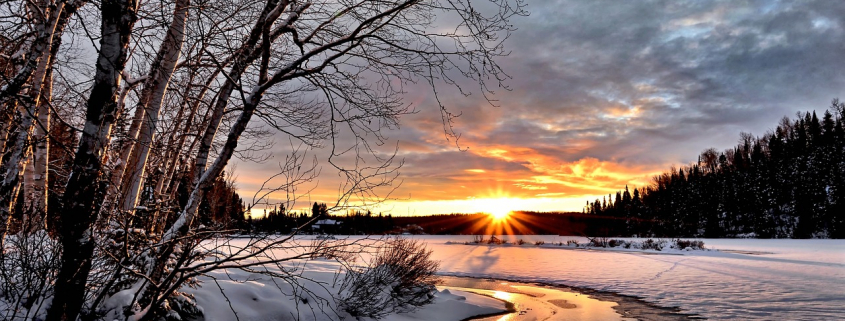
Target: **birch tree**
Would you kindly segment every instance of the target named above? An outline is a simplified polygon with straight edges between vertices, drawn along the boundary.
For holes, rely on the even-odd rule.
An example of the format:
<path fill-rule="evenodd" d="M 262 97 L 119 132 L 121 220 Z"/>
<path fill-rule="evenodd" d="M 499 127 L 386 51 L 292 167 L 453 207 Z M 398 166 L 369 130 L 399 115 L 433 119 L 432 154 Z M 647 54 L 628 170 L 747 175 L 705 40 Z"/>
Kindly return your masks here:
<path fill-rule="evenodd" d="M 69 21 L 81 21 L 80 34 L 84 34 L 97 56 L 89 89 L 78 90 L 85 97 L 83 122 L 66 125 L 78 129 L 78 142 L 64 189 L 57 203 L 48 205 L 60 213 L 58 237 L 62 252 L 46 320 L 115 319 L 155 320 L 166 315 L 169 303 L 192 278 L 222 268 L 248 268 L 254 264 L 275 264 L 309 255 L 275 258 L 264 254 L 291 241 L 291 236 L 275 239 L 258 238 L 249 241 L 249 249 L 222 255 L 202 243 L 222 232 L 198 227 L 200 203 L 234 157 L 255 157 L 254 150 L 272 145 L 263 141 L 270 134 L 282 135 L 309 148 L 327 148 L 329 156 L 325 161 L 343 177 L 334 210 L 358 202 L 378 202 L 386 197 L 374 191 L 392 185 L 402 161 L 375 151 L 386 139 L 383 130 L 398 127 L 400 118 L 414 109 L 402 99 L 409 85 L 416 83 L 428 84 L 443 118 L 444 129 L 450 136 L 453 115 L 437 96 L 442 87 L 457 88 L 461 93 L 480 92 L 486 98 L 508 78 L 496 61 L 507 53 L 503 43 L 512 30 L 509 19 L 526 14 L 522 0 L 489 0 L 480 5 L 464 0 L 400 0 L 378 1 L 320 0 L 181 0 L 141 3 L 136 0 L 102 0 L 94 10 L 76 14 L 83 1 L 45 1 L 37 31 L 16 39 L 0 38 L 21 54 L 3 52 L 0 63 L 15 66 L 13 71 L 5 70 L 0 92 L 4 121 L 17 123 L 4 137 L 5 160 L 0 188 L 0 216 L 4 235 L 31 144 L 51 141 L 47 118 L 75 109 L 72 105 L 38 104 L 39 97 L 49 97 L 50 65 L 54 38 Z M 297 187 L 316 178 L 318 162 L 307 163 L 301 155 L 291 155 L 279 168 L 283 183 L 271 190 L 295 193 Z M 39 184 L 46 148 L 36 147 L 30 182 Z M 44 197 L 33 184 L 25 200 L 41 208 Z M 155 208 L 142 207 L 141 194 L 149 196 Z M 175 201 L 178 193 L 184 193 L 185 204 Z M 71 82 L 66 74 L 60 72 L 62 82 Z M 18 103 L 28 94 L 27 105 Z M 130 303 L 115 298 L 131 297 Z M 99 32 L 90 27 L 99 22 Z"/>
<path fill-rule="evenodd" d="M 27 225 L 39 225 L 31 216 L 42 215 L 46 209 L 46 134 L 49 123 L 49 96 L 52 86 L 51 63 L 61 41 L 61 35 L 70 17 L 85 1 L 39 1 L 23 6 L 27 13 L 33 26 L 34 37 L 27 40 L 25 35 L 23 42 L 30 42 L 29 50 L 24 53 L 20 51 L 24 46 L 20 46 L 17 52 L 8 57 L 12 60 L 16 57 L 25 58 L 12 78 L 4 78 L 4 83 L 0 90 L 0 104 L 11 107 L 6 110 L 15 109 L 16 113 L 12 120 L 18 120 L 16 129 L 5 133 L 4 150 L 10 155 L 2 165 L 2 180 L 0 180 L 0 249 L 6 234 L 10 217 L 21 183 L 21 179 L 30 158 L 31 144 L 35 142 L 35 170 L 29 170 L 32 174 L 26 187 L 27 205 L 24 221 Z M 15 70 L 13 61 L 6 64 L 11 70 Z M 38 134 L 33 138 L 33 130 Z M 28 81 L 29 87 L 23 88 Z"/>
<path fill-rule="evenodd" d="M 127 60 L 131 31 L 137 19 L 136 13 L 138 2 L 133 0 L 105 0 L 100 4 L 101 18 L 99 50 L 93 84 L 86 106 L 86 119 L 63 198 L 61 212 L 60 238 L 62 247 L 61 265 L 53 293 L 62 293 L 54 297 L 47 315 L 47 320 L 75 320 L 83 306 L 88 276 L 91 268 L 95 242 L 94 237 L 93 224 L 102 200 L 99 180 L 103 172 L 104 157 L 114 122 L 121 76 Z"/>

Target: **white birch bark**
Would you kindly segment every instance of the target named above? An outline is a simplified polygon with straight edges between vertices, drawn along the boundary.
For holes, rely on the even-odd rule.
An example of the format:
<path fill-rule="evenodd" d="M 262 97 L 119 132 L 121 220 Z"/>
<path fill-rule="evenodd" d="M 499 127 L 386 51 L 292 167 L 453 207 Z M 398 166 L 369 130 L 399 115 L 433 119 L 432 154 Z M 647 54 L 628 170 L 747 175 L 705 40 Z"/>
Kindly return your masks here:
<path fill-rule="evenodd" d="M 0 88 L 0 102 L 4 102 L 20 92 L 22 87 L 38 69 L 43 56 L 50 51 L 53 34 L 59 15 L 64 7 L 66 1 L 60 1 L 51 5 L 47 4 L 40 8 L 35 9 L 43 11 L 39 14 L 43 17 L 43 21 L 39 23 L 36 29 L 37 35 L 28 52 L 29 56 L 26 63 L 9 82 Z M 55 12 L 55 19 L 52 18 Z"/>
<path fill-rule="evenodd" d="M 50 50 L 39 50 L 36 67 L 32 75 L 32 85 L 28 94 L 29 99 L 23 104 L 19 104 L 19 112 L 21 123 L 14 136 L 12 150 L 7 162 L 3 164 L 2 171 L 4 175 L 0 185 L 0 246 L 2 246 L 8 228 L 9 216 L 14 205 L 22 174 L 24 174 L 28 159 L 29 143 L 41 95 L 42 88 L 50 61 Z M 40 48 L 52 48 L 52 42 L 64 5 L 64 1 L 52 6 L 44 7 L 45 19 L 38 27 L 38 33 L 45 36 L 38 38 L 42 43 L 33 46 Z M 24 222 L 28 222 L 31 218 L 24 216 Z"/>
<path fill-rule="evenodd" d="M 102 0 L 99 5 L 101 11 L 100 42 L 93 85 L 86 103 L 86 119 L 63 197 L 61 212 L 60 239 L 63 250 L 61 256 L 61 266 L 57 274 L 54 289 L 55 295 L 47 312 L 46 321 L 76 320 L 85 302 L 88 278 L 92 265 L 94 246 L 93 224 L 103 201 L 99 181 L 102 174 L 117 107 L 117 100 L 122 74 L 126 64 L 130 39 L 137 16 L 138 1 L 133 0 Z"/>
<path fill-rule="evenodd" d="M 158 123 L 158 119 L 163 97 L 166 92 L 170 79 L 180 55 L 185 33 L 185 25 L 191 0 L 178 0 L 175 5 L 172 21 L 168 29 L 166 37 L 162 42 L 157 57 L 158 63 L 153 65 L 151 72 L 152 76 L 145 85 L 144 91 L 149 93 L 146 100 L 137 108 L 146 110 L 144 118 L 137 141 L 127 162 L 127 171 L 124 175 L 123 181 L 127 181 L 127 195 L 124 199 L 123 210 L 133 210 L 137 204 L 145 176 L 145 168 Z"/>
<path fill-rule="evenodd" d="M 140 117 L 143 117 L 143 112 L 139 117 L 137 111 L 129 130 L 129 142 L 116 147 L 117 151 L 116 155 L 111 162 L 112 169 L 109 175 L 109 187 L 106 191 L 106 194 L 100 215 L 104 214 L 107 222 L 114 201 L 119 197 L 121 180 L 126 167 L 126 161 L 129 157 L 130 152 L 140 129 Z M 128 73 L 124 72 L 123 76 L 124 80 L 124 84 L 118 96 L 117 103 L 117 114 L 121 114 L 125 108 L 125 99 L 129 92 L 136 86 L 148 78 L 146 75 L 138 78 L 130 79 Z"/>
<path fill-rule="evenodd" d="M 49 69 L 42 86 L 41 98 L 38 105 L 38 120 L 34 130 L 34 145 L 33 143 L 31 175 L 27 177 L 31 180 L 31 190 L 30 194 L 31 198 L 27 203 L 32 207 L 24 210 L 24 214 L 28 214 L 31 216 L 28 224 L 32 230 L 45 228 L 46 220 L 46 212 L 48 208 L 48 182 L 49 146 L 50 142 L 49 137 L 49 129 L 51 118 L 51 114 L 49 106 L 52 99 L 52 71 Z"/>

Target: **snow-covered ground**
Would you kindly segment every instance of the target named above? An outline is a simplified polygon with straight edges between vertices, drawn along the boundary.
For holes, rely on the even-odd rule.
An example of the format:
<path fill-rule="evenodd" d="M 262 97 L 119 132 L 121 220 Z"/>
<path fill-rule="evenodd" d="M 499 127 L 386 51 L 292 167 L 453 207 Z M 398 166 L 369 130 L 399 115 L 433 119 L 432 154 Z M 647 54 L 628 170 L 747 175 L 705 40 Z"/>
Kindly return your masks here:
<path fill-rule="evenodd" d="M 265 264 L 252 267 L 250 271 L 234 268 L 217 270 L 197 278 L 199 287 L 183 287 L 182 291 L 194 297 L 205 321 L 300 320 L 347 320 L 374 321 L 368 317 L 356 318 L 351 316 L 341 307 L 335 298 L 342 296 L 342 281 L 345 269 L 336 260 L 323 258 L 289 260 L 279 264 Z M 387 315 L 386 319 L 391 321 L 450 320 L 462 320 L 474 316 L 496 314 L 506 312 L 505 301 L 452 289 L 442 288 L 435 292 L 433 302 L 421 308 Z M 288 248 L 275 250 L 268 256 L 277 259 L 294 256 L 303 249 L 296 244 L 308 245 L 313 237 L 304 236 L 291 241 Z M 234 248 L 241 248 L 247 243 L 246 239 L 222 240 Z M 349 239 L 343 238 L 334 242 L 357 241 L 366 245 L 377 241 L 354 237 Z M 370 259 L 370 255 L 361 252 L 356 263 L 363 264 Z"/>
<path fill-rule="evenodd" d="M 654 251 L 629 252 L 575 249 L 550 245 L 574 239 L 583 244 L 587 242 L 585 238 L 552 236 L 508 236 L 511 243 L 520 238 L 528 242 L 521 246 L 463 245 L 473 240 L 471 236 L 419 236 L 434 252 L 434 258 L 441 261 L 440 272 L 449 275 L 497 278 L 584 287 L 639 297 L 662 306 L 674 306 L 709 319 L 808 320 L 845 320 L 845 240 L 768 240 L 746 239 L 703 239 L 706 248 L 719 251 L 671 251 L 667 253 Z M 532 243 L 539 240 L 546 242 L 545 246 L 537 247 Z"/>
<path fill-rule="evenodd" d="M 235 269 L 217 271 L 206 277 L 200 277 L 203 286 L 185 291 L 193 294 L 198 306 L 202 309 L 204 321 L 255 320 L 336 320 L 342 318 L 356 320 L 339 309 L 331 297 L 335 293 L 334 280 L 339 265 L 330 261 L 312 261 L 305 266 L 305 270 L 297 279 L 310 293 L 305 293 L 304 289 L 295 290 L 285 281 L 258 274 L 248 273 Z M 505 311 L 503 301 L 459 291 L 444 289 L 435 293 L 434 303 L 412 312 L 389 315 L 388 319 L 394 321 L 444 320 L 460 320 L 477 315 L 486 315 Z"/>
<path fill-rule="evenodd" d="M 586 238 L 550 236 L 510 236 L 510 245 L 464 245 L 472 240 L 472 236 L 412 236 L 427 244 L 440 264 L 440 273 L 446 275 L 485 277 L 582 287 L 640 297 L 659 306 L 676 307 L 709 319 L 806 320 L 845 320 L 845 240 L 767 240 L 745 239 L 703 239 L 707 251 L 635 251 L 620 249 L 609 250 L 576 248 L 556 245 L 575 239 L 582 245 L 588 242 Z M 211 278 L 204 277 L 202 289 L 192 290 L 208 321 L 235 319 L 232 309 L 217 289 L 218 283 L 228 296 L 240 320 L 263 320 L 290 319 L 292 313 L 305 319 L 330 320 L 339 318 L 334 304 L 311 297 L 308 305 L 297 302 L 290 288 L 265 276 L 231 273 L 227 275 L 222 271 L 216 273 L 217 284 Z M 470 294 L 438 292 L 436 302 L 414 313 L 389 315 L 387 321 L 428 320 L 460 320 L 468 316 L 503 311 L 502 302 Z M 300 267 L 306 277 L 323 283 L 308 286 L 318 296 L 328 297 L 338 264 L 327 260 L 313 260 Z M 527 243 L 520 246 L 512 243 L 521 238 Z M 310 309 L 320 305 L 329 313 Z M 534 241 L 545 241 L 543 246 L 535 246 Z"/>

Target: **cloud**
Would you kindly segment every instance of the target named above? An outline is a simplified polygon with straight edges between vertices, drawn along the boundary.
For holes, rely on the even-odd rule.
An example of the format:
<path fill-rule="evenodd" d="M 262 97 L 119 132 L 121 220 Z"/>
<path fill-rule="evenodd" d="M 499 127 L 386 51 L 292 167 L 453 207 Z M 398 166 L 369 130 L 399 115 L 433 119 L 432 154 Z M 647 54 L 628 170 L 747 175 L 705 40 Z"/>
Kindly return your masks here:
<path fill-rule="evenodd" d="M 494 97 L 499 108 L 490 106 L 477 92 L 468 97 L 447 89 L 439 90 L 440 99 L 451 111 L 462 114 L 453 125 L 462 136 L 457 146 L 469 149 L 461 153 L 453 141 L 447 141 L 432 91 L 422 84 L 409 85 L 407 98 L 420 113 L 402 117 L 402 128 L 388 132 L 392 142 L 398 142 L 405 164 L 402 170 L 404 185 L 396 193 L 418 200 L 455 200 L 473 196 L 484 197 L 497 194 L 518 197 L 576 198 L 604 194 L 627 185 L 648 185 L 650 175 L 680 164 L 691 162 L 705 148 L 727 149 L 735 144 L 742 130 L 760 135 L 775 127 L 781 117 L 805 110 L 821 110 L 845 88 L 845 64 L 841 63 L 845 25 L 845 3 L 837 1 L 572 1 L 530 1 L 530 17 L 512 21 L 518 29 L 506 44 L 513 52 L 499 62 L 512 79 L 507 83 L 511 90 L 500 90 Z"/>

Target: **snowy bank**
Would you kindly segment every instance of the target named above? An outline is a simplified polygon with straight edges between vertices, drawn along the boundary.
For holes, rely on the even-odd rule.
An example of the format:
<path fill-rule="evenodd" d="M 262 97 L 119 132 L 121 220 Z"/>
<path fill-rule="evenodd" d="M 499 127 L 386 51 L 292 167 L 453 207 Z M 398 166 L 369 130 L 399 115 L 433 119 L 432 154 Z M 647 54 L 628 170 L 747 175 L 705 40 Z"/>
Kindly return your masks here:
<path fill-rule="evenodd" d="M 340 267 L 337 262 L 326 260 L 314 260 L 306 263 L 298 278 L 306 290 L 297 290 L 285 281 L 262 274 L 249 273 L 234 269 L 216 271 L 199 279 L 201 287 L 187 289 L 187 292 L 193 295 L 206 321 L 255 320 L 374 320 L 370 318 L 357 319 L 342 311 L 332 298 L 337 296 L 337 273 Z M 434 302 L 412 312 L 389 315 L 386 319 L 394 321 L 435 320 L 461 320 L 474 316 L 506 312 L 503 301 L 479 295 L 446 289 L 434 292 Z"/>

